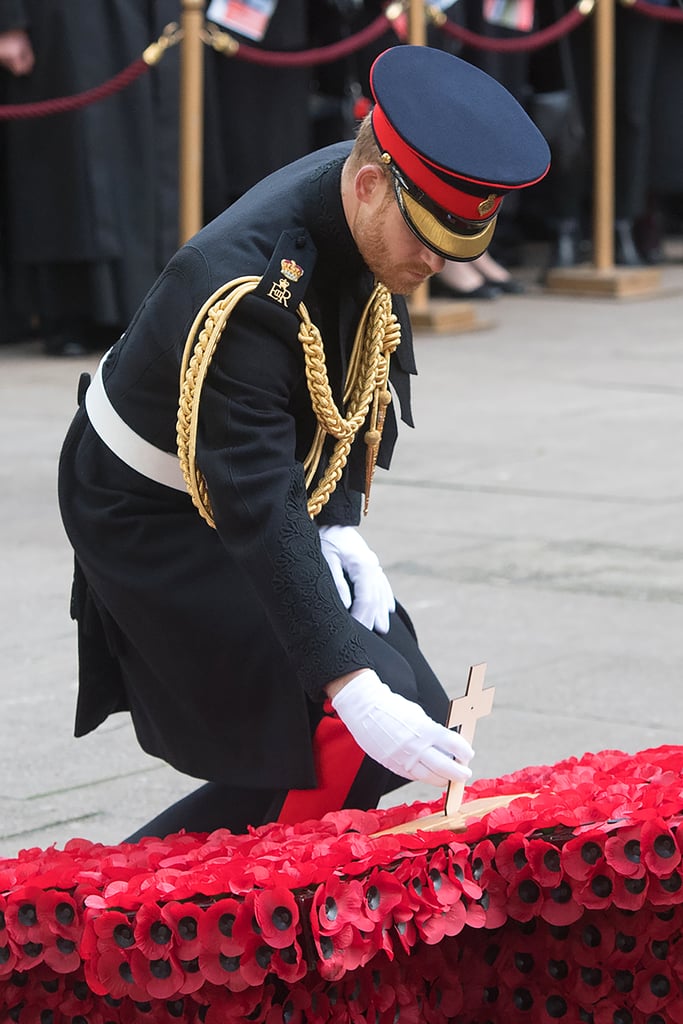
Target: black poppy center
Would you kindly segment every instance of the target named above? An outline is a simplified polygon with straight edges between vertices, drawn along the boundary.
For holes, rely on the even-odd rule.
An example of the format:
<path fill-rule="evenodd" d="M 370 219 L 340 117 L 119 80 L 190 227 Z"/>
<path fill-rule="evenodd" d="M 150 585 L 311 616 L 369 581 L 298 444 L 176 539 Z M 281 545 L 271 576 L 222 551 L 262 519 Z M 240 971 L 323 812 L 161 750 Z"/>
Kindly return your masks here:
<path fill-rule="evenodd" d="M 240 955 L 232 956 L 227 956 L 223 954 L 219 954 L 219 963 L 223 970 L 230 973 L 237 971 L 239 969 L 240 959 Z"/>
<path fill-rule="evenodd" d="M 17 913 L 17 917 L 19 924 L 25 927 L 30 927 L 37 924 L 37 915 L 35 905 L 26 903 L 20 906 Z"/>
<path fill-rule="evenodd" d="M 75 916 L 74 908 L 68 903 L 62 902 L 55 908 L 55 916 L 58 923 L 64 926 L 68 926 L 72 924 Z"/>
<path fill-rule="evenodd" d="M 624 847 L 624 853 L 627 859 L 633 863 L 640 863 L 641 848 L 639 840 L 633 839 L 627 842 Z"/>
<path fill-rule="evenodd" d="M 628 953 L 634 950 L 637 941 L 635 936 L 630 935 L 618 932 L 615 937 L 615 945 L 619 951 Z"/>
<path fill-rule="evenodd" d="M 670 988 L 670 983 L 668 978 L 665 975 L 657 974 L 652 977 L 650 984 L 650 989 L 653 995 L 658 998 L 664 998 L 669 994 Z"/>
<path fill-rule="evenodd" d="M 235 915 L 230 913 L 225 913 L 219 918 L 218 927 L 220 932 L 227 937 L 232 937 L 233 926 L 235 921 Z"/>
<path fill-rule="evenodd" d="M 628 993 L 633 989 L 634 981 L 633 975 L 630 971 L 624 970 L 616 970 L 614 978 L 616 990 L 621 993 Z"/>
<path fill-rule="evenodd" d="M 297 950 L 295 945 L 291 945 L 281 950 L 280 951 L 280 956 L 284 963 L 291 965 L 295 964 L 297 961 Z"/>
<path fill-rule="evenodd" d="M 272 956 L 272 949 L 266 945 L 262 945 L 256 950 L 255 957 L 258 964 L 261 968 L 267 968 L 270 964 Z"/>
<path fill-rule="evenodd" d="M 516 850 L 513 856 L 513 862 L 516 868 L 520 870 L 528 863 L 526 855 L 524 849 L 520 847 L 520 848 Z"/>
<path fill-rule="evenodd" d="M 373 885 L 368 890 L 366 898 L 369 909 L 374 911 L 378 909 L 380 905 L 380 893 L 378 888 Z"/>
<path fill-rule="evenodd" d="M 567 1003 L 560 995 L 553 995 L 546 1000 L 546 1010 L 550 1018 L 554 1019 L 558 1019 L 564 1016 L 567 1011 Z"/>
<path fill-rule="evenodd" d="M 195 939 L 197 934 L 197 923 L 195 918 L 190 916 L 184 916 L 178 923 L 178 934 L 183 941 L 190 941 Z"/>
<path fill-rule="evenodd" d="M 168 943 L 172 937 L 172 933 L 169 927 L 164 923 L 160 921 L 156 921 L 150 928 L 150 937 L 155 944 L 163 945 Z"/>
<path fill-rule="evenodd" d="M 591 948 L 595 948 L 599 946 L 601 942 L 601 934 L 599 929 L 594 925 L 589 925 L 583 930 L 582 939 L 585 945 Z"/>
<path fill-rule="evenodd" d="M 559 886 L 555 887 L 551 892 L 551 897 L 554 902 L 562 904 L 569 902 L 572 898 L 572 891 L 570 886 L 566 881 L 562 881 Z"/>
<path fill-rule="evenodd" d="M 274 927 L 279 931 L 285 931 L 290 928 L 293 920 L 293 916 L 289 908 L 282 906 L 278 906 L 273 911 L 271 916 Z"/>
<path fill-rule="evenodd" d="M 550 960 L 548 963 L 548 972 L 553 979 L 558 980 L 563 980 L 567 978 L 569 971 L 567 962 L 563 960 Z"/>
<path fill-rule="evenodd" d="M 169 977 L 172 970 L 170 962 L 164 959 L 156 959 L 150 961 L 150 972 L 154 978 L 163 980 Z"/>
<path fill-rule="evenodd" d="M 534 964 L 534 960 L 532 955 L 528 953 L 523 953 L 517 952 L 514 956 L 515 967 L 522 973 L 528 973 L 533 970 Z"/>
<path fill-rule="evenodd" d="M 611 894 L 613 887 L 611 880 L 606 875 L 596 875 L 591 882 L 591 889 L 598 898 L 606 898 Z"/>
<path fill-rule="evenodd" d="M 522 988 L 517 988 L 513 994 L 513 1003 L 517 1009 L 527 1011 L 533 1006 L 533 998 L 529 990 Z"/>
<path fill-rule="evenodd" d="M 134 944 L 135 940 L 132 928 L 127 924 L 118 924 L 113 931 L 113 935 L 116 945 L 120 948 L 128 948 Z"/>
<path fill-rule="evenodd" d="M 118 972 L 121 977 L 124 981 L 128 983 L 132 983 L 133 979 L 132 971 L 129 963 L 124 962 L 119 965 Z"/>
<path fill-rule="evenodd" d="M 676 848 L 673 838 L 669 835 L 662 834 L 656 837 L 653 846 L 655 852 L 657 856 L 664 859 L 668 859 L 674 855 Z"/>
<path fill-rule="evenodd" d="M 585 984 L 591 987 L 596 987 L 600 985 L 602 980 L 602 972 L 599 968 L 583 967 L 581 969 L 581 976 Z"/>
<path fill-rule="evenodd" d="M 535 903 L 538 899 L 540 895 L 540 891 L 538 885 L 531 879 L 525 879 L 520 885 L 518 890 L 520 899 L 523 903 L 530 904 Z"/>
<path fill-rule="evenodd" d="M 581 846 L 581 856 L 585 863 L 591 865 L 595 864 L 601 855 L 601 848 L 597 843 L 590 841 Z"/>

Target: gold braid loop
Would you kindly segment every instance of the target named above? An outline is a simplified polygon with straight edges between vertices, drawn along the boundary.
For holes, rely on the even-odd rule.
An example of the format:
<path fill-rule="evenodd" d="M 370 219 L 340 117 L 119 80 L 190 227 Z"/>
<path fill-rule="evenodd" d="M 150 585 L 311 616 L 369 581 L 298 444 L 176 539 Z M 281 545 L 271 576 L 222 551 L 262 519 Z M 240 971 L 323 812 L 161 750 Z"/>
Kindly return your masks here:
<path fill-rule="evenodd" d="M 338 440 L 325 471 L 308 500 L 308 512 L 312 519 L 329 500 L 343 472 L 353 439 L 366 420 L 372 402 L 379 412 L 371 418 L 372 429 L 366 437 L 369 444 L 366 478 L 366 514 L 368 510 L 370 486 L 375 468 L 387 405 L 391 398 L 387 386 L 389 371 L 389 357 L 400 341 L 400 326 L 391 308 L 391 294 L 385 286 L 377 283 L 360 317 L 349 361 L 344 397 L 347 414 L 343 419 L 335 405 L 325 369 L 325 351 L 321 340 L 309 338 L 303 328 L 298 332 L 306 355 L 306 371 L 313 408 L 318 424 L 310 451 L 304 462 L 306 473 L 306 487 L 310 485 L 322 455 L 326 432 Z"/>
<path fill-rule="evenodd" d="M 189 332 L 182 359 L 180 375 L 180 391 L 176 430 L 177 449 L 182 472 L 193 503 L 207 523 L 216 528 L 205 478 L 196 465 L 196 449 L 201 391 L 212 359 L 229 317 L 238 301 L 255 288 L 260 281 L 260 277 L 243 277 L 232 280 L 214 292 L 199 311 Z M 195 345 L 193 340 L 203 320 L 203 325 Z"/>
<path fill-rule="evenodd" d="M 368 512 L 371 485 L 376 465 L 387 409 L 392 400 L 388 387 L 390 363 L 390 357 L 400 343 L 400 324 L 392 311 L 391 298 L 388 292 L 383 298 L 383 304 L 381 335 L 379 342 L 381 349 L 377 363 L 373 404 L 370 421 L 370 427 L 364 438 L 367 447 L 366 458 L 366 471 L 364 501 L 364 515 Z"/>
<path fill-rule="evenodd" d="M 300 304 L 297 311 L 300 319 L 299 339 L 303 347 L 307 383 L 318 425 L 311 448 L 304 462 L 307 489 L 311 484 L 322 454 L 325 437 L 330 435 L 337 439 L 329 463 L 307 502 L 308 515 L 314 518 L 332 494 L 343 472 L 351 446 L 372 405 L 371 428 L 365 436 L 368 445 L 365 512 L 387 406 L 391 400 L 388 389 L 389 357 L 400 342 L 400 326 L 392 309 L 391 296 L 385 286 L 377 283 L 366 305 L 357 328 L 343 396 L 347 414 L 342 416 L 334 402 L 327 374 L 323 341 L 304 304 Z M 210 526 L 216 527 L 205 480 L 195 461 L 201 391 L 212 359 L 227 322 L 237 303 L 258 285 L 260 277 L 241 277 L 221 286 L 205 303 L 197 315 L 187 338 L 181 365 L 177 433 L 178 457 L 188 490 L 200 514 Z"/>

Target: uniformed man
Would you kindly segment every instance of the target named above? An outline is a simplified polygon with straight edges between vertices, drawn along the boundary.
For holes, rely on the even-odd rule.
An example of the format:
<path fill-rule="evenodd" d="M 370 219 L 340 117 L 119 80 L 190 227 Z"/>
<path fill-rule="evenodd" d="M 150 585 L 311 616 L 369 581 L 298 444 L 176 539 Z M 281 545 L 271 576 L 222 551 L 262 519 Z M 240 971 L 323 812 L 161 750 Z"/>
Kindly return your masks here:
<path fill-rule="evenodd" d="M 301 821 L 344 806 L 367 808 L 407 778 L 441 786 L 470 777 L 471 749 L 463 738 L 444 727 L 448 698 L 420 651 L 408 616 L 395 599 L 377 558 L 356 530 L 376 465 L 388 467 L 396 433 L 393 391 L 403 420 L 410 425 L 409 376 L 415 372 L 409 320 L 404 297 L 450 260 L 471 260 L 487 249 L 504 195 L 541 179 L 549 167 L 548 145 L 516 101 L 492 78 L 448 53 L 423 47 L 399 46 L 382 53 L 371 70 L 374 107 L 353 143 L 340 143 L 306 157 L 266 178 L 179 250 L 146 298 L 129 327 L 101 364 L 69 429 L 60 461 L 59 491 L 62 516 L 76 559 L 72 613 L 78 621 L 80 675 L 75 734 L 86 734 L 114 712 L 128 710 L 143 749 L 206 784 L 129 837 L 229 828 L 237 832 L 269 820 Z"/>

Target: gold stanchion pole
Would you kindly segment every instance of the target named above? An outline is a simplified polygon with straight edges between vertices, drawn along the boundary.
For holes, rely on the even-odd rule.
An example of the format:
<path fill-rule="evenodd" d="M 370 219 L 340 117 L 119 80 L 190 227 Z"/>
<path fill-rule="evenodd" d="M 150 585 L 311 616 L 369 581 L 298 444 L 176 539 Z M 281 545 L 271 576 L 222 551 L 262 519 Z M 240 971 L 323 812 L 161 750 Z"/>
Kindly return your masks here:
<path fill-rule="evenodd" d="M 204 59 L 201 35 L 204 24 L 205 0 L 182 0 L 181 26 L 183 33 L 180 60 L 180 141 L 179 164 L 179 241 L 181 245 L 202 227 L 203 185 L 203 126 L 204 104 Z"/>
<path fill-rule="evenodd" d="M 595 89 L 594 160 L 593 176 L 594 196 L 593 226 L 594 238 L 594 262 L 597 270 L 604 271 L 614 266 L 614 148 L 615 126 L 614 122 L 615 42 L 615 19 L 614 0 L 600 0 L 595 11 L 594 66 L 594 85 Z"/>
<path fill-rule="evenodd" d="M 425 7 L 424 0 L 410 0 L 409 13 L 409 35 L 411 44 L 416 45 L 426 45 L 426 30 Z"/>
<path fill-rule="evenodd" d="M 409 39 L 411 44 L 425 46 L 426 42 L 426 28 L 424 0 L 410 0 L 409 13 Z M 413 294 L 411 300 L 411 311 L 417 315 L 426 315 L 429 303 L 429 296 L 428 283 L 424 281 Z"/>
<path fill-rule="evenodd" d="M 593 55 L 594 83 L 593 252 L 593 265 L 551 269 L 546 276 L 546 287 L 549 291 L 567 294 L 616 297 L 646 294 L 659 287 L 661 275 L 657 267 L 614 267 L 615 96 L 615 4 L 618 0 L 582 0 L 588 14 L 594 3 L 594 50 Z"/>

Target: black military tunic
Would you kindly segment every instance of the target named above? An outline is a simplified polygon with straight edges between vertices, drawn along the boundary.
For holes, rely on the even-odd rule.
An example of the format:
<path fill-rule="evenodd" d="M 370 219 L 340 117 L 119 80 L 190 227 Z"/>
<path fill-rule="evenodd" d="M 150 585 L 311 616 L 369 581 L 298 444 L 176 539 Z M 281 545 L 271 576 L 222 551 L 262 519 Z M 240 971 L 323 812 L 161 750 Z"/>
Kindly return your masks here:
<path fill-rule="evenodd" d="M 206 479 L 217 529 L 203 521 L 187 494 L 144 477 L 112 453 L 94 431 L 81 405 L 66 439 L 60 463 L 59 492 L 63 520 L 77 557 L 73 613 L 79 620 L 80 681 L 76 733 L 88 733 L 113 712 L 129 708 L 141 747 L 194 777 L 260 788 L 316 786 L 310 734 L 321 713 L 325 684 L 344 673 L 369 665 L 394 689 L 421 703 L 436 720 L 445 720 L 447 699 L 397 614 L 386 638 L 365 629 L 343 607 L 320 549 L 316 524 L 307 513 L 303 465 L 315 428 L 295 310 L 267 298 L 264 288 L 240 301 L 217 347 L 201 397 L 197 461 Z M 198 310 L 221 284 L 244 275 L 265 275 L 283 232 L 290 257 L 306 268 L 305 304 L 323 336 L 330 383 L 338 405 L 357 323 L 373 287 L 372 277 L 355 246 L 342 210 L 339 177 L 351 144 L 343 143 L 306 157 L 264 180 L 184 246 L 171 261 L 102 367 L 105 388 L 115 410 L 137 434 L 166 452 L 175 452 L 180 362 L 186 339 Z M 361 428 L 342 479 L 316 522 L 359 523 L 365 454 Z M 409 326 L 403 299 L 393 301 L 402 325 L 402 342 L 392 360 L 392 382 L 404 419 L 410 422 L 407 375 L 415 372 Z M 390 411 L 378 462 L 387 466 L 396 431 Z"/>

